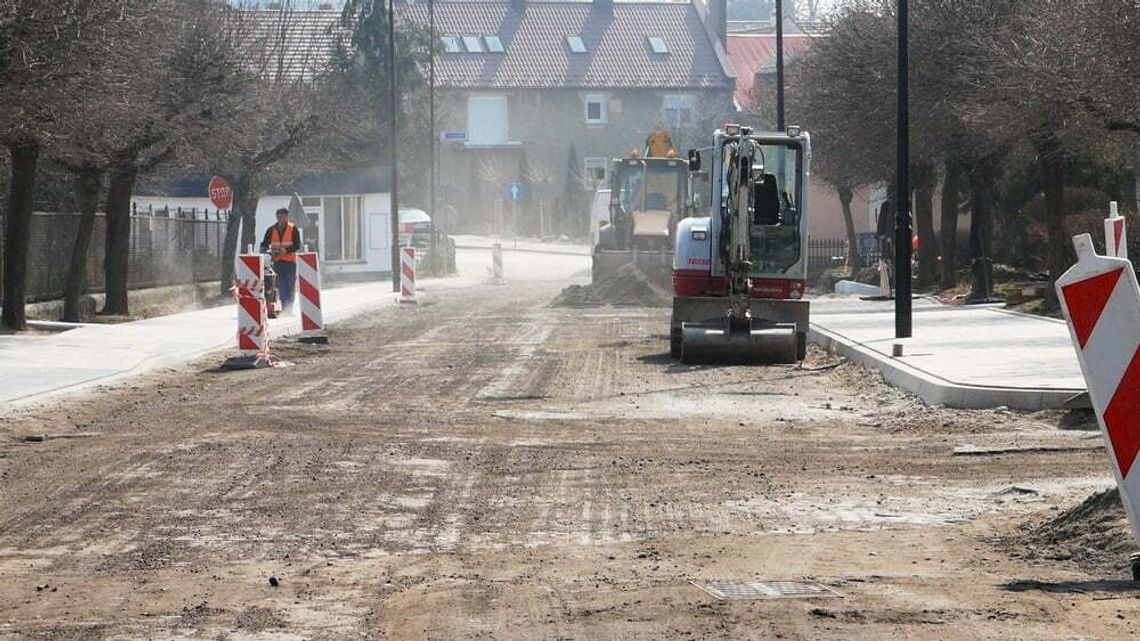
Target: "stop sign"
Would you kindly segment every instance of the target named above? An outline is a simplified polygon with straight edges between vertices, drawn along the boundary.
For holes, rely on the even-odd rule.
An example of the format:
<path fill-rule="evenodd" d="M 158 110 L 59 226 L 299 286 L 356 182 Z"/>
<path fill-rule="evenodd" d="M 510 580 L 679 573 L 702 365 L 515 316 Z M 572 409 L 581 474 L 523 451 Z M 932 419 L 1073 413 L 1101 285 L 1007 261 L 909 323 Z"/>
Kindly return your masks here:
<path fill-rule="evenodd" d="M 208 192 L 211 202 L 216 208 L 227 210 L 231 209 L 233 200 L 233 194 L 231 186 L 225 178 L 218 176 L 213 176 L 208 185 Z"/>

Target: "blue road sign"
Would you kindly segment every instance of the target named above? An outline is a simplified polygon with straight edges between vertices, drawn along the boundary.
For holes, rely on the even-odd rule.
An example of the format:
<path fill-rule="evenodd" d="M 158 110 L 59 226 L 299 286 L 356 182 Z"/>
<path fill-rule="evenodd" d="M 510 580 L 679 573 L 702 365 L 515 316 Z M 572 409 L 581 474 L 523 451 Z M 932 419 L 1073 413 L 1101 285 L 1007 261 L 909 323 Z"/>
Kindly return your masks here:
<path fill-rule="evenodd" d="M 467 132 L 463 131 L 445 131 L 440 134 L 441 141 L 448 142 L 465 142 L 467 139 Z"/>
<path fill-rule="evenodd" d="M 525 187 L 523 183 L 516 182 L 507 184 L 505 192 L 507 201 L 516 202 L 524 200 L 525 196 Z"/>

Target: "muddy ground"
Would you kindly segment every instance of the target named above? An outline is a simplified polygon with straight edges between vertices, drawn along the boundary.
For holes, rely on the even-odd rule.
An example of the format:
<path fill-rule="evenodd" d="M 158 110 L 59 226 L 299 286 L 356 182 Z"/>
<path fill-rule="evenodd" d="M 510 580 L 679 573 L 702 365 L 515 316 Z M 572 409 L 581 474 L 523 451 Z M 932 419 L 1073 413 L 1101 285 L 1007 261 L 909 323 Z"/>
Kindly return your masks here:
<path fill-rule="evenodd" d="M 1052 540 L 1041 531 L 1111 484 L 1098 434 L 1071 416 L 929 408 L 883 384 L 877 376 L 814 351 L 804 367 L 688 367 L 667 359 L 667 310 L 643 308 L 552 308 L 548 304 L 565 284 L 551 280 L 430 295 L 415 309 L 391 309 L 332 328 L 332 346 L 280 345 L 292 368 L 219 373 L 220 356 L 0 419 L 0 639 L 508 639 L 512 640 L 865 639 L 1121 639 L 1139 628 L 1137 595 L 1127 573 L 1128 537 L 1118 505 L 1103 499 L 1084 506 L 1100 525 Z M 758 579 L 811 581 L 836 591 L 842 598 L 718 600 L 691 582 Z M 44 433 L 94 435 L 26 444 L 17 437 Z"/>

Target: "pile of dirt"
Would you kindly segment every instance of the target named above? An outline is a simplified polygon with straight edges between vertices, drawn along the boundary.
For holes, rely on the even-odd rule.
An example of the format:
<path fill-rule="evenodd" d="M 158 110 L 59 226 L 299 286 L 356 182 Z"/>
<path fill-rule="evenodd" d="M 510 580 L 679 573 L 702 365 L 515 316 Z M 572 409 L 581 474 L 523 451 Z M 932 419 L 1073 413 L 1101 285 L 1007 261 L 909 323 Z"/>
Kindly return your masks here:
<path fill-rule="evenodd" d="M 1044 522 L 1032 522 L 1023 526 L 1021 535 L 1015 543 L 1024 546 L 1024 558 L 1071 561 L 1084 568 L 1124 570 L 1129 566 L 1129 553 L 1133 551 L 1132 537 L 1126 515 L 1122 505 L 1118 489 L 1113 488 L 1093 494 L 1077 505 Z"/>
<path fill-rule="evenodd" d="M 669 307 L 672 302 L 671 294 L 650 281 L 643 272 L 631 263 L 623 266 L 603 279 L 586 286 L 572 285 L 564 289 L 552 302 L 552 307 L 592 307 L 605 305 L 651 307 Z"/>

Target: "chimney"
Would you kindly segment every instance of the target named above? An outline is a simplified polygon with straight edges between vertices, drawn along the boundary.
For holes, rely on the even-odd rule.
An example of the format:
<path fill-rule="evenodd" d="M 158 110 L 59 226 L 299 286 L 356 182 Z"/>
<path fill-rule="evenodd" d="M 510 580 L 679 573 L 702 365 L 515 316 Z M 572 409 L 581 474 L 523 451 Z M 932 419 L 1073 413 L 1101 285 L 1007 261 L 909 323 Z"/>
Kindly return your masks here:
<path fill-rule="evenodd" d="M 607 14 L 613 14 L 613 0 L 592 0 L 592 3 L 597 10 Z"/>
<path fill-rule="evenodd" d="M 521 13 L 525 14 L 526 8 L 526 0 L 510 0 L 510 5 L 513 10 Z"/>
<path fill-rule="evenodd" d="M 707 0 L 709 8 L 709 18 L 719 42 L 727 49 L 727 0 Z"/>

